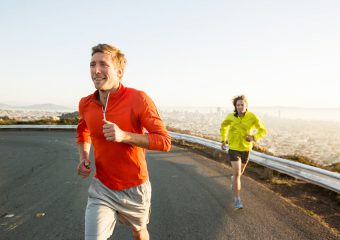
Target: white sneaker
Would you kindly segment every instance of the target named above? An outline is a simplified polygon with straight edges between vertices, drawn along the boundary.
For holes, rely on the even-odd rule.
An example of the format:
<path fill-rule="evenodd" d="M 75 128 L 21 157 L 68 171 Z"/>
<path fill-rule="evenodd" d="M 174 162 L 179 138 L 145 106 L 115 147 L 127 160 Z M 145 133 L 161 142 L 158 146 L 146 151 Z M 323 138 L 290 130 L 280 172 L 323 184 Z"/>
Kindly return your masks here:
<path fill-rule="evenodd" d="M 241 199 L 236 199 L 234 205 L 235 208 L 238 209 L 243 209 L 243 205 L 241 201 Z"/>

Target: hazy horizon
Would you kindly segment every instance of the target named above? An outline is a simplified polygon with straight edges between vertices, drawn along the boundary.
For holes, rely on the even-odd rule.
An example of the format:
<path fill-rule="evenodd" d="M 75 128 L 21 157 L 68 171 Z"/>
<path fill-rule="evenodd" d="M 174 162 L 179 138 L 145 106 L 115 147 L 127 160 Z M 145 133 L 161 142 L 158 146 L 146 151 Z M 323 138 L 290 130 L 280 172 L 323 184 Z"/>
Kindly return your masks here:
<path fill-rule="evenodd" d="M 299 120 L 299 119 L 311 121 L 318 121 L 334 123 L 340 123 L 340 108 L 304 108 L 276 106 L 255 106 L 249 108 L 249 110 L 264 117 L 273 117 L 279 119 L 294 119 Z M 61 105 L 49 104 L 25 105 L 27 106 L 21 105 L 4 105 L 0 101 L 0 110 L 7 111 L 11 111 L 15 112 L 24 111 L 23 113 L 19 113 L 19 115 L 25 115 L 25 112 L 56 112 L 60 113 L 65 112 L 73 112 L 78 110 L 77 107 L 69 107 Z M 163 112 L 189 112 L 193 113 L 196 112 L 206 114 L 212 114 L 216 116 L 226 115 L 234 111 L 232 107 L 208 106 L 158 106 L 158 110 L 162 113 Z"/>
<path fill-rule="evenodd" d="M 13 107 L 26 107 L 40 105 L 54 105 L 67 108 L 71 108 L 78 107 L 78 105 L 65 105 L 57 103 L 49 102 L 36 103 L 32 102 L 33 103 L 21 102 L 9 102 L 3 101 L 5 102 L 0 102 L 0 107 L 1 109 L 1 105 L 7 105 Z M 309 110 L 307 109 L 316 110 L 340 110 L 340 106 L 338 107 L 307 107 L 291 106 L 267 105 L 263 105 L 261 106 L 250 106 L 250 108 L 279 108 L 300 109 L 304 109 Z M 222 106 L 208 106 L 210 105 L 202 106 L 178 105 L 159 105 L 156 107 L 163 108 L 216 108 L 229 109 L 233 109 L 233 107 L 230 102 L 228 107 L 228 105 L 227 104 Z"/>

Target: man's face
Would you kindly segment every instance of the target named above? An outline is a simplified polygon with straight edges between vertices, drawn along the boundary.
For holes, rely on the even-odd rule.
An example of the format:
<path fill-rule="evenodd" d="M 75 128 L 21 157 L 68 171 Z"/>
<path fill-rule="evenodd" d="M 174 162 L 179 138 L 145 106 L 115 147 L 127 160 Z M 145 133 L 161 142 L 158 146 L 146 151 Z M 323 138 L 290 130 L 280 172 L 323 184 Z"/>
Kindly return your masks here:
<path fill-rule="evenodd" d="M 120 70 L 117 71 L 114 66 L 110 55 L 105 53 L 102 53 L 98 52 L 93 55 L 91 59 L 90 65 L 91 75 L 92 80 L 96 89 L 105 91 L 109 90 L 113 88 L 118 88 L 122 71 Z"/>
<path fill-rule="evenodd" d="M 246 112 L 247 106 L 244 100 L 237 100 L 236 105 L 236 109 L 238 113 L 238 114 L 242 114 Z"/>

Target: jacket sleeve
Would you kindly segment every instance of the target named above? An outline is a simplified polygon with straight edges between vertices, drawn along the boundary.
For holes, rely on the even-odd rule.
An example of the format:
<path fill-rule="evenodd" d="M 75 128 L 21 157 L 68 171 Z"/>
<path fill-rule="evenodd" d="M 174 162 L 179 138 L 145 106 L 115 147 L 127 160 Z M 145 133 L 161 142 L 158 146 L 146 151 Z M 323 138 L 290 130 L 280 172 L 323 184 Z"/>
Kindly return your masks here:
<path fill-rule="evenodd" d="M 226 141 L 227 134 L 230 126 L 231 121 L 228 115 L 227 118 L 221 123 L 220 132 L 220 141 L 222 142 Z"/>
<path fill-rule="evenodd" d="M 148 149 L 150 150 L 169 151 L 171 147 L 171 138 L 164 125 L 160 117 L 156 107 L 153 101 L 148 95 L 141 91 L 141 98 L 142 105 L 140 111 L 140 120 L 143 126 L 148 132 L 149 141 L 149 145 Z"/>
<path fill-rule="evenodd" d="M 83 113 L 84 109 L 84 99 L 81 99 L 79 103 L 79 118 L 76 133 L 76 141 L 78 144 L 82 142 L 84 142 L 91 143 L 90 132 L 88 128 L 87 129 L 86 121 L 85 121 Z"/>
<path fill-rule="evenodd" d="M 256 116 L 255 117 L 255 121 L 254 125 L 257 130 L 257 132 L 254 136 L 254 140 L 257 141 L 263 137 L 267 134 L 267 131 L 262 121 Z"/>

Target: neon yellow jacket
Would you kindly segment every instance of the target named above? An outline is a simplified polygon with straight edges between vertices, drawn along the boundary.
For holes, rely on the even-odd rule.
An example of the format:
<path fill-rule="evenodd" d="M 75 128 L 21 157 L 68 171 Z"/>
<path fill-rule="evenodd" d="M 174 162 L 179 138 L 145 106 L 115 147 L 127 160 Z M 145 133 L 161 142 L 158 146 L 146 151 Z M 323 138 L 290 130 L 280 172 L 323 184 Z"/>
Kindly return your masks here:
<path fill-rule="evenodd" d="M 255 142 L 267 134 L 267 131 L 261 121 L 256 115 L 251 112 L 247 111 L 243 117 L 235 116 L 234 113 L 230 113 L 224 121 L 222 122 L 220 130 L 221 142 L 224 142 L 228 132 L 228 141 L 229 149 L 240 151 L 251 151 L 254 143 L 246 141 L 247 135 L 254 135 Z M 258 131 L 254 134 L 252 133 L 255 128 Z"/>

